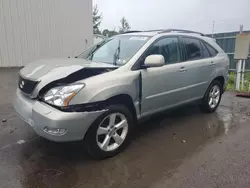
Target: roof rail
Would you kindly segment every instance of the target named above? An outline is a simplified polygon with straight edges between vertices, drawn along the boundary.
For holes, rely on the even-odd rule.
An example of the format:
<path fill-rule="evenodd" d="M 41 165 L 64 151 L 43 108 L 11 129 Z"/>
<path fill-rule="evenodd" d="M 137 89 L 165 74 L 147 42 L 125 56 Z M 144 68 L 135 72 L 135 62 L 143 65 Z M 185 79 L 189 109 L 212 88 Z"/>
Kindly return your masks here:
<path fill-rule="evenodd" d="M 135 31 L 126 31 L 121 34 L 131 33 L 142 32 L 144 31 L 133 30 Z"/>
<path fill-rule="evenodd" d="M 121 33 L 124 34 L 130 33 L 145 32 L 157 32 L 161 33 L 174 32 L 190 33 L 198 34 L 202 36 L 206 36 L 202 33 L 198 32 L 189 30 L 177 29 L 157 29 L 153 30 L 149 30 L 139 31 L 140 30 L 128 31 Z"/>
<path fill-rule="evenodd" d="M 189 30 L 175 29 L 165 29 L 167 30 L 162 30 L 161 34 L 162 33 L 169 32 L 176 32 L 191 33 L 198 34 L 202 36 L 206 36 L 202 33 L 198 32 Z"/>
<path fill-rule="evenodd" d="M 151 30 L 144 30 L 144 32 L 161 32 L 165 30 L 166 29 L 155 29 Z"/>

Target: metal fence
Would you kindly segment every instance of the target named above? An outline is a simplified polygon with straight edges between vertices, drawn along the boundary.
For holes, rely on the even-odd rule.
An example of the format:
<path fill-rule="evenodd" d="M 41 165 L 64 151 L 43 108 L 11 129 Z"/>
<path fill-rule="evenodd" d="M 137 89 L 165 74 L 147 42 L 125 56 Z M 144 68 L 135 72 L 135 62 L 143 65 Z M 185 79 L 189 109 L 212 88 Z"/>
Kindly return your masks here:
<path fill-rule="evenodd" d="M 230 59 L 230 65 L 229 69 L 234 70 L 236 69 L 236 65 L 237 61 L 235 60 L 234 59 L 235 44 L 236 36 L 240 32 L 230 32 L 228 33 L 222 33 L 214 34 L 214 39 L 216 39 L 217 44 L 227 53 Z M 250 70 L 250 52 L 249 50 L 249 55 L 247 60 L 246 61 L 246 69 Z M 243 31 L 243 33 L 250 33 L 250 30 L 246 31 Z M 210 35 L 209 33 L 208 37 L 212 37 L 211 33 Z"/>

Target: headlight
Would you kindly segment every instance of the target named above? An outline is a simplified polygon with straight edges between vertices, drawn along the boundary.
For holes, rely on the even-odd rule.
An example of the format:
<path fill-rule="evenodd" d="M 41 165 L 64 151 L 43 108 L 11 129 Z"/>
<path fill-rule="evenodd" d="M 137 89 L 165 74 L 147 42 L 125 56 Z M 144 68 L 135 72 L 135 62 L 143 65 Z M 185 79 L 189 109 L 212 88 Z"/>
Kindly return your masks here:
<path fill-rule="evenodd" d="M 43 100 L 46 102 L 56 106 L 68 106 L 70 100 L 86 85 L 82 84 L 74 84 L 76 85 L 61 86 L 50 89 L 43 97 Z"/>

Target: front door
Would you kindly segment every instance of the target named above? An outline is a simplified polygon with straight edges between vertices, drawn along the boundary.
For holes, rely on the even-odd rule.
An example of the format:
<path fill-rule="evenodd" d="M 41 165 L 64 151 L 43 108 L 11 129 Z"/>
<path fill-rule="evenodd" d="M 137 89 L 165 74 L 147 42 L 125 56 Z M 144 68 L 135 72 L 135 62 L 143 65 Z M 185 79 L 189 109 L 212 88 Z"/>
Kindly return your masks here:
<path fill-rule="evenodd" d="M 180 98 L 182 89 L 192 84 L 192 81 L 187 79 L 187 72 L 186 67 L 183 66 L 183 63 L 180 63 L 181 59 L 179 40 L 178 37 L 167 37 L 158 40 L 147 50 L 143 56 L 143 59 L 150 55 L 157 54 L 163 55 L 165 59 L 165 65 L 161 67 L 154 67 L 141 70 L 142 80 L 142 99 L 141 108 L 142 116 L 146 115 L 169 108 L 183 102 L 184 99 Z"/>

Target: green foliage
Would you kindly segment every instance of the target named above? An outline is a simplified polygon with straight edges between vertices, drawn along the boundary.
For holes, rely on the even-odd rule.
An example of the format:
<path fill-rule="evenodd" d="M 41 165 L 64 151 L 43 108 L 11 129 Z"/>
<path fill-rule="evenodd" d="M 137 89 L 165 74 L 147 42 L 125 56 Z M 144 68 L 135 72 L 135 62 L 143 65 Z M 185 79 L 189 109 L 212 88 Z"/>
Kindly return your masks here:
<path fill-rule="evenodd" d="M 230 72 L 229 77 L 227 89 L 228 90 L 232 91 L 235 90 L 235 80 L 236 74 L 234 72 Z M 241 87 L 240 91 L 248 91 L 250 82 L 250 73 L 248 72 L 244 74 L 244 76 L 243 89 L 241 86 L 240 89 Z M 242 83 L 241 81 L 241 85 L 242 87 Z"/>
<path fill-rule="evenodd" d="M 234 72 L 230 72 L 229 77 L 228 83 L 227 90 L 234 90 L 235 86 L 235 73 Z"/>
<path fill-rule="evenodd" d="M 246 79 L 249 83 L 250 81 L 250 72 L 246 73 L 245 74 L 245 81 Z"/>
<path fill-rule="evenodd" d="M 232 71 L 229 75 L 229 82 L 228 80 L 229 84 L 234 84 L 235 82 L 235 73 L 233 72 Z"/>
<path fill-rule="evenodd" d="M 102 21 L 102 15 L 103 14 L 99 13 L 99 10 L 96 4 L 93 9 L 93 30 L 94 34 L 101 34 L 101 32 L 99 28 Z"/>
<path fill-rule="evenodd" d="M 129 31 L 130 27 L 131 28 L 128 22 L 125 18 L 126 17 L 122 17 L 121 22 L 120 20 L 121 26 L 119 30 L 119 33 L 123 33 L 127 31 Z"/>

